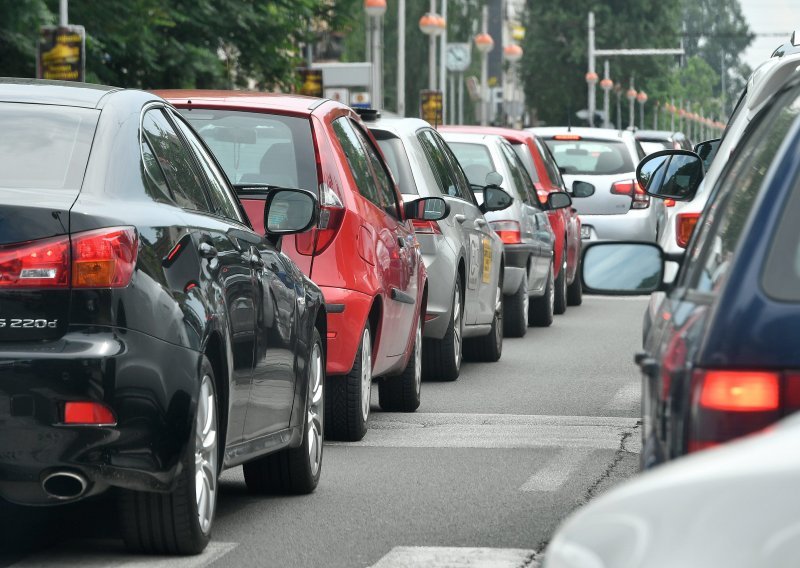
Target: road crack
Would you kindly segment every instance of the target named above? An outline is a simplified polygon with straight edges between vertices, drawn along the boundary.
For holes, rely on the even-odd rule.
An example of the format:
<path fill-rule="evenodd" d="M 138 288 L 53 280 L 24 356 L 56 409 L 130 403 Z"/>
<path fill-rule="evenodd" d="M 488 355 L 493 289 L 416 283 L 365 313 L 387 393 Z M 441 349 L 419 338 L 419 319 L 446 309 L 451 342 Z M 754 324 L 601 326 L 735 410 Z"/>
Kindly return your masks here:
<path fill-rule="evenodd" d="M 633 453 L 626 449 L 625 445 L 627 440 L 637 432 L 641 425 L 641 421 L 637 421 L 637 423 L 630 429 L 622 434 L 619 445 L 610 463 L 597 479 L 587 488 L 579 502 L 581 506 L 586 504 L 596 495 L 598 490 L 602 483 L 610 478 L 614 471 L 621 462 L 624 457 Z"/>

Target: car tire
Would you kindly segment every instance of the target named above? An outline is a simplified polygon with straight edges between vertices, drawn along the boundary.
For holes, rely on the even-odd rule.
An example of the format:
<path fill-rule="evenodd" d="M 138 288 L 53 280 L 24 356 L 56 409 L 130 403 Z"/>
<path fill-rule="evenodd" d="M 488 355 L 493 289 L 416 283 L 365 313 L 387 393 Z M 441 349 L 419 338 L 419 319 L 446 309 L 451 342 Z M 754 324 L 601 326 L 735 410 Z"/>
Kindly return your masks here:
<path fill-rule="evenodd" d="M 484 362 L 496 362 L 501 358 L 503 342 L 503 304 L 502 281 L 500 281 L 496 293 L 495 312 L 491 326 L 490 333 L 484 336 L 473 338 L 465 342 L 465 348 L 464 353 L 470 355 L 470 360 Z"/>
<path fill-rule="evenodd" d="M 352 369 L 347 375 L 327 377 L 325 383 L 326 395 L 325 399 L 326 439 L 346 441 L 360 441 L 366 433 L 370 409 L 370 401 L 372 377 L 372 347 L 370 325 L 367 321 L 362 334 Z"/>
<path fill-rule="evenodd" d="M 210 539 L 218 492 L 219 457 L 220 453 L 218 446 L 220 435 L 217 419 L 218 408 L 213 369 L 209 360 L 203 357 L 197 407 L 195 411 L 194 428 L 173 492 L 161 493 L 126 490 L 120 492 L 119 500 L 122 535 L 127 548 L 132 551 L 153 554 L 188 555 L 199 554 L 205 549 Z M 203 487 L 203 495 L 197 496 L 197 487 Z"/>
<path fill-rule="evenodd" d="M 256 494 L 311 494 L 316 488 L 320 478 L 323 458 L 325 361 L 323 345 L 319 332 L 314 329 L 306 380 L 308 384 L 301 446 L 294 448 L 288 448 L 243 464 L 244 478 L 249 492 Z"/>
<path fill-rule="evenodd" d="M 567 302 L 569 306 L 581 306 L 583 293 L 580 271 L 580 264 L 577 265 L 573 282 L 567 287 Z"/>
<path fill-rule="evenodd" d="M 564 255 L 558 276 L 555 280 L 554 287 L 554 306 L 553 310 L 555 314 L 560 315 L 565 313 L 567 309 L 567 278 L 566 274 L 567 270 L 566 253 L 566 246 L 565 244 Z"/>
<path fill-rule="evenodd" d="M 552 261 L 549 268 L 545 292 L 542 297 L 534 299 L 530 305 L 529 324 L 533 326 L 544 327 L 550 326 L 553 322 L 555 297 L 553 271 L 555 270 Z"/>
<path fill-rule="evenodd" d="M 402 374 L 395 377 L 385 377 L 378 383 L 379 393 L 379 403 L 382 410 L 398 412 L 413 412 L 417 410 L 420 404 L 422 372 L 422 325 L 421 321 L 422 313 L 417 319 L 414 342 L 408 362 Z"/>
<path fill-rule="evenodd" d="M 507 337 L 515 337 L 519 338 L 524 337 L 527 331 L 528 323 L 528 316 L 530 300 L 528 293 L 528 276 L 526 269 L 519 287 L 512 295 L 503 297 L 503 315 L 504 335 Z"/>
<path fill-rule="evenodd" d="M 464 303 L 462 297 L 461 274 L 457 274 L 453 297 L 453 303 L 450 321 L 444 336 L 441 340 L 430 338 L 423 340 L 422 361 L 423 380 L 451 381 L 457 380 L 460 372 L 463 350 L 463 325 Z"/>

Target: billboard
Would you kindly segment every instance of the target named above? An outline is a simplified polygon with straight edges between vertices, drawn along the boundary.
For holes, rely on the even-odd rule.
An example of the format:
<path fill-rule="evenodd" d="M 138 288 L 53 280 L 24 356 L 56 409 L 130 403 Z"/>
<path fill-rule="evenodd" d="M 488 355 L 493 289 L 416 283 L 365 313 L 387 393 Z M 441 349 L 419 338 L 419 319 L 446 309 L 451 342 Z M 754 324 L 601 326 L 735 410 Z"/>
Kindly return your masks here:
<path fill-rule="evenodd" d="M 85 31 L 83 26 L 70 25 L 62 27 L 50 26 L 44 26 L 40 28 L 37 56 L 37 78 L 53 80 L 74 81 L 85 82 Z"/>

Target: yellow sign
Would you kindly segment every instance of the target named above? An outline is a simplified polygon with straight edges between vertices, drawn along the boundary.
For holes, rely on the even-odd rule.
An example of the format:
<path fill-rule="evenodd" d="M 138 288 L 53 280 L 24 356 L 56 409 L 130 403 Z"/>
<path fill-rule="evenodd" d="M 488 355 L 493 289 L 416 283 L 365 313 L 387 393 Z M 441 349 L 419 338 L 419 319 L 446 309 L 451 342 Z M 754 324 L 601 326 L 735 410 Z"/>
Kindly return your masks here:
<path fill-rule="evenodd" d="M 485 237 L 482 239 L 483 245 L 483 270 L 482 279 L 483 283 L 489 283 L 491 277 L 492 255 L 492 244 L 491 239 Z"/>
<path fill-rule="evenodd" d="M 40 29 L 37 63 L 37 78 L 53 80 L 80 81 L 85 81 L 85 31 L 83 26 L 68 26 L 64 27 L 44 26 Z"/>
<path fill-rule="evenodd" d="M 301 81 L 301 85 L 299 90 L 299 94 L 316 97 L 323 97 L 323 79 L 322 70 L 320 69 L 299 68 L 298 71 Z"/>
<path fill-rule="evenodd" d="M 443 108 L 442 91 L 426 90 L 420 91 L 420 117 L 434 126 L 441 125 L 443 120 L 442 112 Z"/>

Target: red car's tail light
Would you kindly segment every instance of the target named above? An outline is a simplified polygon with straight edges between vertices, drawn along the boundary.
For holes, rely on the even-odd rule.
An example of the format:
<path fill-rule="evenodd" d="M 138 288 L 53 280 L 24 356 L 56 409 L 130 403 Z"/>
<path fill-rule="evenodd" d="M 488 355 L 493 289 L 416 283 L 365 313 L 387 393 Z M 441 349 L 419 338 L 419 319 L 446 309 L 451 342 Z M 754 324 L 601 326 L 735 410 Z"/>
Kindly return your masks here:
<path fill-rule="evenodd" d="M 632 200 L 631 209 L 645 209 L 649 207 L 650 201 L 649 197 L 639 183 L 635 180 L 627 180 L 616 182 L 612 185 L 610 190 L 612 194 L 629 196 Z"/>
<path fill-rule="evenodd" d="M 94 425 L 115 426 L 117 422 L 116 418 L 112 410 L 102 403 L 96 402 L 82 402 L 66 402 L 64 409 L 64 424 L 75 425 Z"/>
<path fill-rule="evenodd" d="M 694 229 L 699 219 L 700 213 L 678 213 L 676 217 L 676 240 L 679 247 L 686 248 L 688 244 Z"/>
<path fill-rule="evenodd" d="M 490 225 L 500 238 L 504 244 L 517 244 L 521 243 L 521 233 L 520 224 L 515 221 L 491 221 Z"/>
<path fill-rule="evenodd" d="M 138 240 L 135 230 L 131 227 L 117 227 L 96 230 L 72 235 L 72 287 L 77 288 L 115 288 L 124 287 L 129 284 L 135 268 L 138 250 Z"/>
<path fill-rule="evenodd" d="M 676 201 L 673 199 L 665 199 L 664 202 L 665 207 L 673 207 L 676 205 Z"/>
<path fill-rule="evenodd" d="M 441 229 L 439 225 L 436 221 L 430 221 L 420 220 L 414 219 L 412 222 L 415 232 L 419 234 L 437 234 L 441 235 L 442 233 Z"/>
<path fill-rule="evenodd" d="M 69 287 L 70 259 L 69 236 L 63 236 L 54 238 L 0 246 L 0 288 L 65 288 Z"/>

